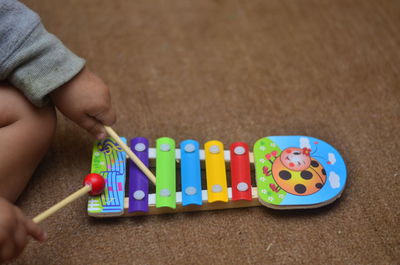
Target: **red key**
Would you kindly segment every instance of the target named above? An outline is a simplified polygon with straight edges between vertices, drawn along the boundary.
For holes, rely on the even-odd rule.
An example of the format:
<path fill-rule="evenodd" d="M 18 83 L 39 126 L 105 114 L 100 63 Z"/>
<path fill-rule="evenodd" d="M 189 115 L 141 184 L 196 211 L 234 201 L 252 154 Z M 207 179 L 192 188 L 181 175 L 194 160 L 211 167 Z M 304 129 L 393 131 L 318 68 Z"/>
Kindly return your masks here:
<path fill-rule="evenodd" d="M 231 168 L 232 197 L 232 201 L 239 200 L 252 200 L 252 189 L 250 171 L 250 165 L 248 144 L 241 142 L 237 142 L 230 145 Z"/>

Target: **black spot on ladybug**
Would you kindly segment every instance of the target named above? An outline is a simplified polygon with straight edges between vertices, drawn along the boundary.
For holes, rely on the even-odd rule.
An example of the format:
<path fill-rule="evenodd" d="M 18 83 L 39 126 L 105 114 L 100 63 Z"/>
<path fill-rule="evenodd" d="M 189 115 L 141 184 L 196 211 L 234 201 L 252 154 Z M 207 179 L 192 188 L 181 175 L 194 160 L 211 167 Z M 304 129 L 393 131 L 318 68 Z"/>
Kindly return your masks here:
<path fill-rule="evenodd" d="M 281 178 L 284 180 L 289 180 L 291 177 L 291 173 L 285 170 L 283 170 L 279 172 L 280 179 Z"/>
<path fill-rule="evenodd" d="M 312 178 L 313 176 L 313 174 L 309 171 L 302 171 L 301 174 L 300 174 L 303 179 L 308 180 Z"/>
<path fill-rule="evenodd" d="M 324 186 L 320 183 L 317 183 L 315 186 L 316 188 L 320 189 Z"/>
<path fill-rule="evenodd" d="M 320 164 L 316 161 L 315 160 L 311 161 L 311 166 L 314 167 L 318 167 L 319 165 Z"/>
<path fill-rule="evenodd" d="M 325 169 L 322 169 L 322 174 L 326 176 L 326 172 Z"/>
<path fill-rule="evenodd" d="M 302 184 L 296 184 L 294 188 L 297 193 L 302 194 L 306 192 L 306 187 Z"/>

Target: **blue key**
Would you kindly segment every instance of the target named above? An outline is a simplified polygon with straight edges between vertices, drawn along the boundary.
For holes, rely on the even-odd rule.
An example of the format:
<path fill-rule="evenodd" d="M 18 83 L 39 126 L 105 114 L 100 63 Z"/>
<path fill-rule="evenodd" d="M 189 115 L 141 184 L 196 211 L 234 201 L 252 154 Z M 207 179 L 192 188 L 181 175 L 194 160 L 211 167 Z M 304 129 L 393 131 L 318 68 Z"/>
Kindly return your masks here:
<path fill-rule="evenodd" d="M 201 175 L 200 163 L 199 148 L 199 142 L 192 140 L 186 140 L 180 143 L 181 155 L 181 176 L 182 198 L 182 205 L 184 206 L 192 204 L 198 205 L 202 205 L 202 198 Z"/>

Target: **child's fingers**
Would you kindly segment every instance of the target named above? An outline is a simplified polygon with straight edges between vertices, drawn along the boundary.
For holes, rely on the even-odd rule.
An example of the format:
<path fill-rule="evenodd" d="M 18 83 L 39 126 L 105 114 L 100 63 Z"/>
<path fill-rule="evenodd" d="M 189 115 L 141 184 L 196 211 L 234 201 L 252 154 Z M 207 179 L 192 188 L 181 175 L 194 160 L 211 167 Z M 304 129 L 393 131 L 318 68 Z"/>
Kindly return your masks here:
<path fill-rule="evenodd" d="M 113 109 L 112 108 L 108 108 L 103 111 L 92 116 L 96 119 L 102 123 L 102 124 L 110 126 L 114 124 L 116 120 L 116 115 Z"/>
<path fill-rule="evenodd" d="M 41 242 L 46 240 L 47 239 L 47 235 L 43 229 L 38 225 L 28 218 L 25 218 L 24 222 L 25 228 L 28 234 L 34 238 L 36 240 Z"/>
<path fill-rule="evenodd" d="M 102 139 L 106 137 L 106 133 L 103 124 L 94 118 L 89 116 L 86 116 L 84 120 L 80 122 L 80 124 L 79 125 L 85 129 L 91 134 L 98 139 Z"/>
<path fill-rule="evenodd" d="M 95 113 L 88 113 L 88 114 L 82 122 L 82 127 L 84 128 L 90 133 L 98 139 L 101 139 L 105 138 L 107 134 L 104 128 L 104 125 L 110 125 L 114 124 L 116 119 L 116 115 L 113 109 L 108 105 L 103 107 L 102 107 L 100 111 L 96 111 Z"/>
<path fill-rule="evenodd" d="M 31 236 L 35 239 L 39 241 L 41 241 L 45 240 L 45 234 L 44 230 L 30 219 L 25 216 L 19 208 L 16 208 L 16 212 L 18 221 L 18 225 L 22 225 L 24 227 L 22 228 L 18 227 L 18 230 L 24 230 L 24 234 L 26 235 L 26 234 Z"/>
<path fill-rule="evenodd" d="M 102 100 L 97 104 L 91 108 L 87 109 L 87 115 L 95 119 L 104 125 L 106 125 L 110 126 L 114 124 L 116 120 L 116 116 L 115 112 L 112 107 L 111 104 L 109 94 L 108 96 L 104 96 Z"/>

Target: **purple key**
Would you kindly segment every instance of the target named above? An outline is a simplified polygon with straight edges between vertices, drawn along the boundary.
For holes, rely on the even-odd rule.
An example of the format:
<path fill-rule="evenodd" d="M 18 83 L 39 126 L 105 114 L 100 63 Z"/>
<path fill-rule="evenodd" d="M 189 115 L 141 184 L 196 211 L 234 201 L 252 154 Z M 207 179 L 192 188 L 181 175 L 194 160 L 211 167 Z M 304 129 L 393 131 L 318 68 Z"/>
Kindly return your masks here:
<path fill-rule="evenodd" d="M 129 181 L 130 179 L 129 188 L 129 213 L 140 211 L 143 212 L 148 212 L 148 199 L 149 181 L 146 175 L 131 161 L 129 161 Z M 148 153 L 149 143 L 147 139 L 142 137 L 136 137 L 131 140 L 131 149 L 138 158 L 142 161 L 144 165 L 148 167 L 149 161 L 148 157 Z"/>

